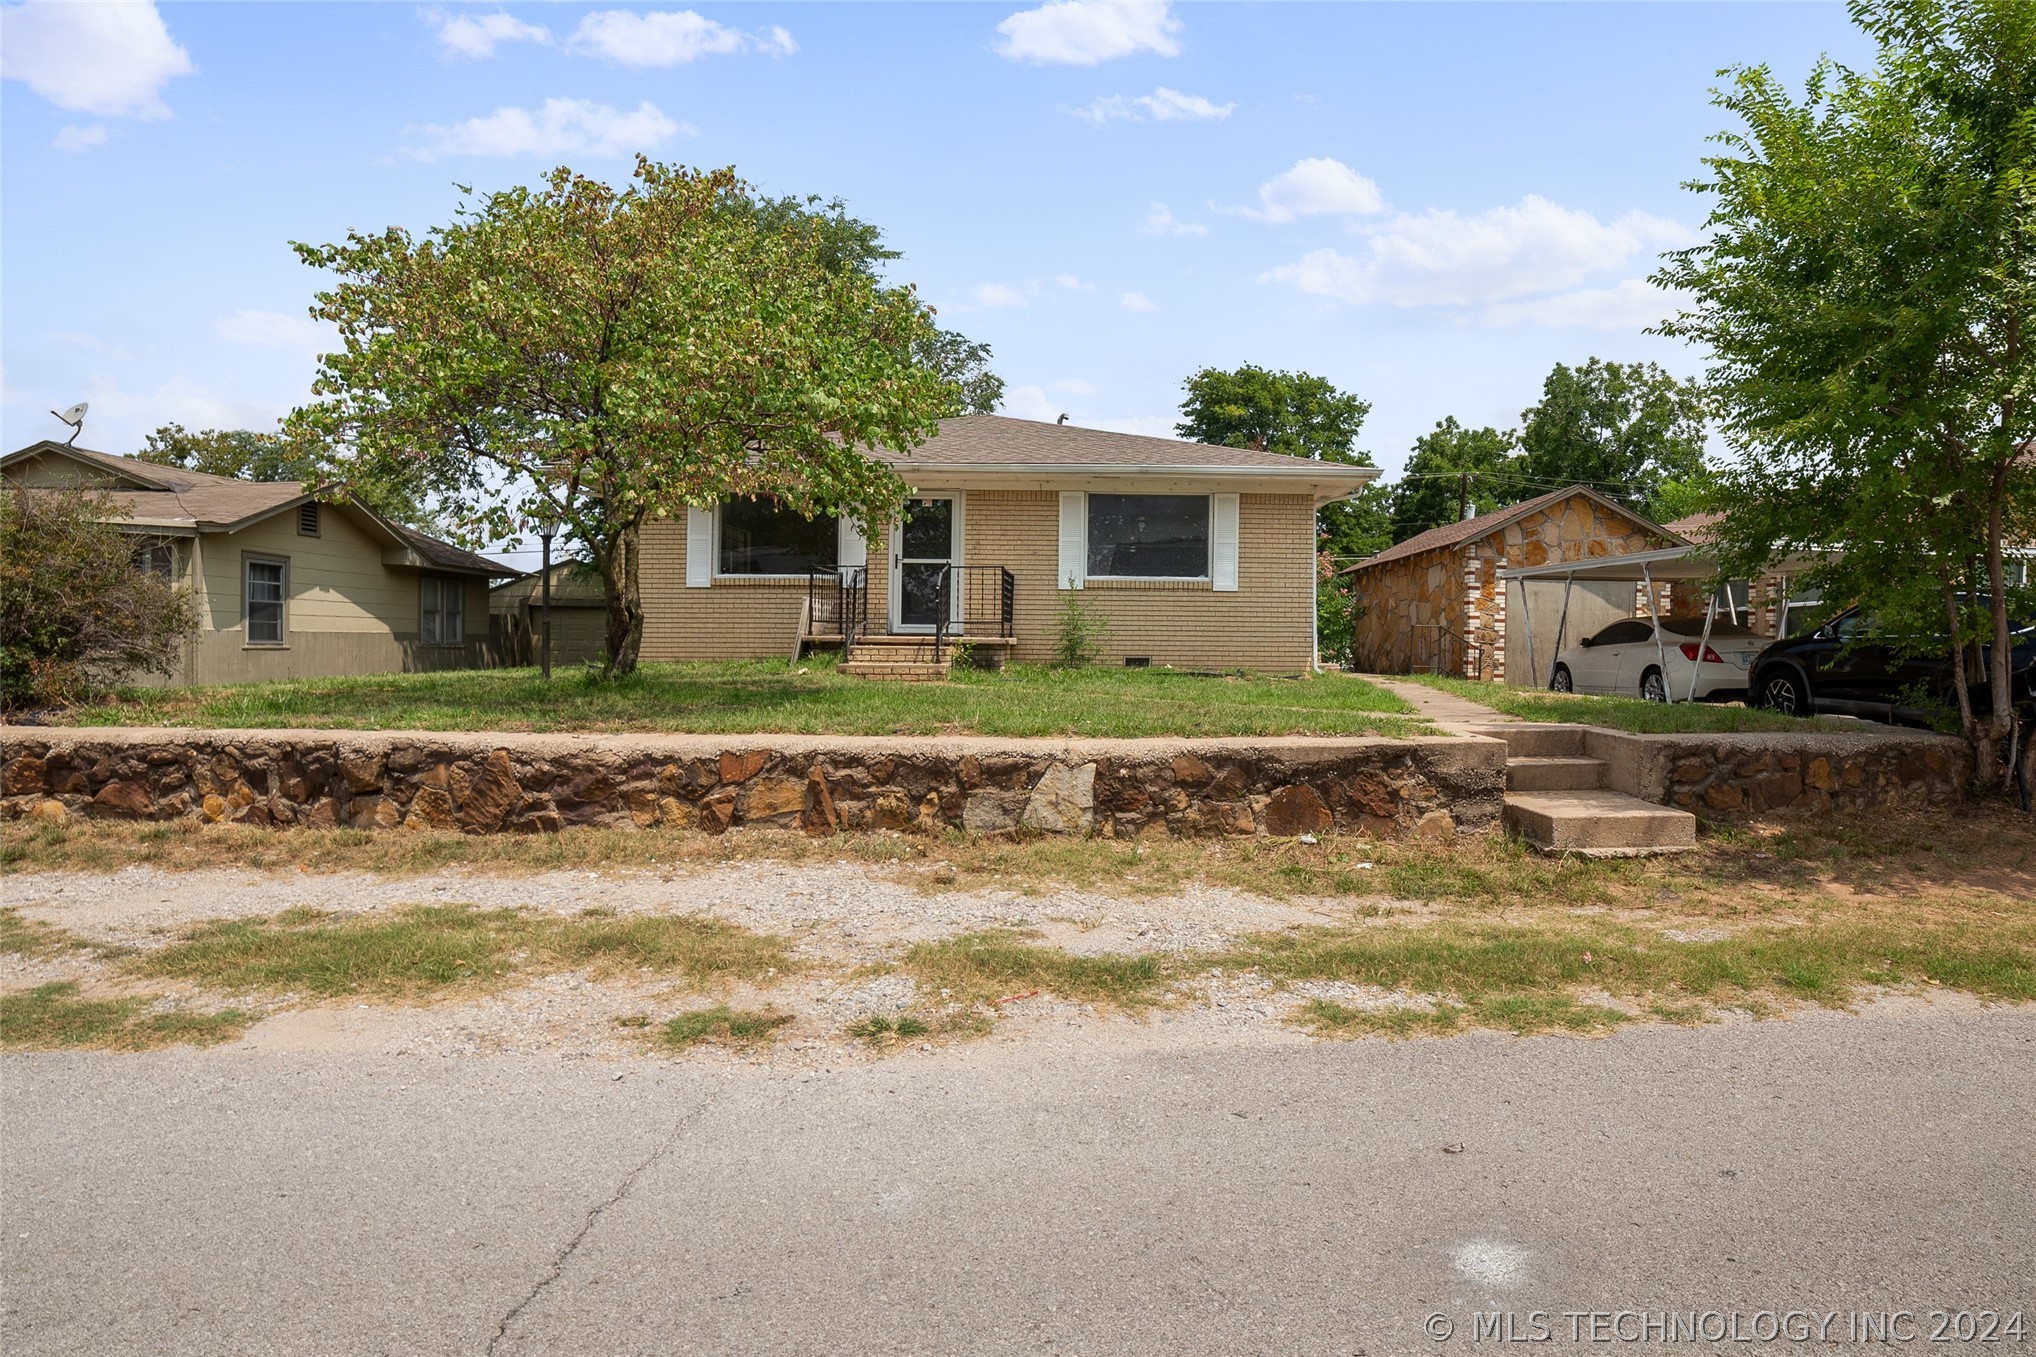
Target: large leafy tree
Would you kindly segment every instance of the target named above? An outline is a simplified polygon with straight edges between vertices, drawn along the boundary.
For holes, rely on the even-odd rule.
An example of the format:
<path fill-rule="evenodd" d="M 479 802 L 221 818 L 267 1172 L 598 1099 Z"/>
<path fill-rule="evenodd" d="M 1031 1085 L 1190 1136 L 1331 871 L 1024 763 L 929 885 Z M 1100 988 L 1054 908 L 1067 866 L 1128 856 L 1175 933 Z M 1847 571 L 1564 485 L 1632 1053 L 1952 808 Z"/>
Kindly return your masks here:
<path fill-rule="evenodd" d="M 194 432 L 172 422 L 147 435 L 144 448 L 135 456 L 142 461 L 257 482 L 298 482 L 313 488 L 328 487 L 335 475 L 343 478 L 345 491 L 353 499 L 403 523 L 422 528 L 437 528 L 436 516 L 421 492 L 412 468 L 383 466 L 381 475 L 372 474 L 376 468 L 354 465 L 338 457 L 323 442 L 295 433 L 211 429 Z"/>
<path fill-rule="evenodd" d="M 843 199 L 824 200 L 816 195 L 803 198 L 792 196 L 747 200 L 739 210 L 750 211 L 763 223 L 780 229 L 803 225 L 814 232 L 821 261 L 830 269 L 860 272 L 874 281 L 880 279 L 884 265 L 903 256 L 885 245 L 880 227 L 850 215 Z M 948 387 L 948 401 L 942 415 L 989 414 L 1000 404 L 1006 383 L 990 367 L 992 352 L 988 344 L 971 340 L 960 331 L 936 328 L 914 341 L 912 359 L 937 374 Z"/>
<path fill-rule="evenodd" d="M 1539 492 L 1521 492 L 1522 481 L 1513 470 L 1517 434 L 1492 428 L 1464 428 L 1453 416 L 1440 421 L 1433 430 L 1417 439 L 1401 478 L 1390 494 L 1390 539 L 1396 543 L 1458 519 L 1466 511 L 1484 513 Z"/>
<path fill-rule="evenodd" d="M 470 540 L 504 539 L 539 517 L 555 517 L 602 575 L 607 598 L 605 675 L 633 671 L 641 642 L 640 535 L 645 520 L 730 496 L 770 495 L 801 513 L 843 512 L 872 532 L 903 500 L 904 482 L 865 449 L 909 449 L 927 436 L 952 399 L 947 383 L 912 357 L 935 333 L 930 313 L 909 287 L 890 287 L 832 257 L 830 234 L 806 212 L 773 220 L 732 170 L 698 171 L 641 160 L 622 190 L 558 168 L 540 186 L 488 194 L 418 240 L 399 228 L 330 245 L 296 245 L 300 258 L 339 277 L 312 312 L 337 327 L 345 348 L 322 358 L 315 403 L 294 413 L 291 424 L 350 450 L 357 461 L 421 473 Z"/>
<path fill-rule="evenodd" d="M 2009 690 L 2010 610 L 2003 546 L 2036 536 L 2036 364 L 2029 336 L 2036 283 L 2036 5 L 2016 0 L 1853 0 L 1852 16 L 1878 43 L 1877 70 L 1861 72 L 1822 62 L 1799 101 L 1764 67 L 1738 68 L 1715 102 L 1738 119 L 1694 188 L 1713 197 L 1707 242 L 1673 254 L 1656 279 L 1695 298 L 1663 331 L 1704 344 L 1711 354 L 1708 384 L 1738 461 L 1723 474 L 1720 566 L 1744 575 L 1803 551 L 1833 551 L 1813 573 L 1831 599 L 1856 599 L 1892 633 L 1953 650 L 1962 728 L 1973 744 L 1978 781 L 1997 777 L 1996 746 L 2014 729 Z M 1966 678 L 1985 678 L 1990 696 L 1982 708 L 1968 700 Z"/>
<path fill-rule="evenodd" d="M 1374 465 L 1371 456 L 1353 446 L 1371 404 L 1324 378 L 1307 373 L 1278 371 L 1247 364 L 1233 370 L 1204 368 L 1186 378 L 1178 434 L 1196 441 L 1353 465 Z M 1343 566 L 1373 554 L 1390 544 L 1390 522 L 1385 492 L 1374 484 L 1352 497 L 1323 506 L 1318 513 L 1318 555 L 1322 578 L 1317 590 L 1318 634 L 1325 656 L 1346 656 L 1352 625 L 1347 583 L 1337 572 Z"/>
<path fill-rule="evenodd" d="M 1656 495 L 1664 485 L 1704 474 L 1705 410 L 1703 394 L 1697 384 L 1681 382 L 1653 363 L 1622 364 L 1593 358 L 1579 368 L 1558 363 L 1545 381 L 1541 400 L 1523 413 L 1517 472 L 1531 488 L 1517 499 L 1579 481 L 1651 514 Z"/>

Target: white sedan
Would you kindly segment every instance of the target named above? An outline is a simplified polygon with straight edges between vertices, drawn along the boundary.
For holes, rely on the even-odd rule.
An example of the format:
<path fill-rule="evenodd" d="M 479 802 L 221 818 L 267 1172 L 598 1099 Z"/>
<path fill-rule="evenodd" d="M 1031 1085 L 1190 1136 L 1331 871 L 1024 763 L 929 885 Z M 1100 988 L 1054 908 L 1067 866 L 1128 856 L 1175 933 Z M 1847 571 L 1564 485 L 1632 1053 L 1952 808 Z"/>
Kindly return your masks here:
<path fill-rule="evenodd" d="M 1558 654 L 1550 684 L 1555 691 L 1630 696 L 1655 701 L 1689 701 L 1695 673 L 1695 699 L 1719 701 L 1745 698 L 1749 684 L 1748 671 L 1753 658 L 1771 642 L 1742 625 L 1714 620 L 1707 642 L 1703 637 L 1703 618 L 1661 618 L 1659 638 L 1653 622 L 1642 617 L 1613 623 Z"/>

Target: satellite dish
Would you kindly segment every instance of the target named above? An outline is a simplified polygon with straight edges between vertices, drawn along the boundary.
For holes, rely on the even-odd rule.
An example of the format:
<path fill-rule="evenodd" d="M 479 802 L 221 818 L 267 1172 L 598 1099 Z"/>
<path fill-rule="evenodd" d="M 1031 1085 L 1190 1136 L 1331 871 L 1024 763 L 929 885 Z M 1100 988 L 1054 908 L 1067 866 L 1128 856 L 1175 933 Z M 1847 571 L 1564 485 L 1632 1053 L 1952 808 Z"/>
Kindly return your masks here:
<path fill-rule="evenodd" d="M 54 411 L 50 412 L 62 422 L 72 427 L 72 435 L 66 442 L 66 447 L 74 444 L 82 429 L 82 422 L 88 410 L 88 402 L 79 402 L 60 412 Z"/>

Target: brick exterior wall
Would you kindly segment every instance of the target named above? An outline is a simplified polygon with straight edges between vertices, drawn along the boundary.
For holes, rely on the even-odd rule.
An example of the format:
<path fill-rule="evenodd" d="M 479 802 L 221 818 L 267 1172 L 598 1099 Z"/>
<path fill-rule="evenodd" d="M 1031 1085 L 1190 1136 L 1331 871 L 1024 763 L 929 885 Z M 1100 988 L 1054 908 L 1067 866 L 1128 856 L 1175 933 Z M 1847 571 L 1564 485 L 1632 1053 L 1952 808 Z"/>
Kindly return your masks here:
<path fill-rule="evenodd" d="M 1299 672 L 1313 663 L 1315 508 L 1307 495 L 1242 494 L 1239 503 L 1239 589 L 1218 593 L 1206 582 L 1088 580 L 1078 597 L 1106 626 L 1100 642 L 1102 664 L 1120 665 L 1126 657 L 1143 657 L 1160 666 Z M 806 582 L 717 578 L 709 588 L 686 588 L 686 523 L 659 519 L 644 527 L 640 570 L 645 619 L 642 657 L 648 660 L 703 660 L 790 655 Z M 966 490 L 963 517 L 964 564 L 1007 567 L 1015 574 L 1015 661 L 1050 662 L 1065 590 L 1058 588 L 1058 494 L 1054 491 Z M 888 543 L 877 539 L 868 548 L 871 630 L 884 631 L 888 597 Z"/>

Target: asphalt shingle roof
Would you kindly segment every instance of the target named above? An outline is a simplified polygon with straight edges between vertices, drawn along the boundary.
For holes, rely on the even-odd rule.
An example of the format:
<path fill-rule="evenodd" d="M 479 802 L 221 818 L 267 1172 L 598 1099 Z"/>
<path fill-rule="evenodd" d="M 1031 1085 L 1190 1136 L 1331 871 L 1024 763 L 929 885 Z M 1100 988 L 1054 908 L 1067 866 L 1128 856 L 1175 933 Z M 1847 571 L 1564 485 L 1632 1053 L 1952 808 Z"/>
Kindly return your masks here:
<path fill-rule="evenodd" d="M 1291 472 L 1301 468 L 1330 475 L 1374 469 L 1312 461 L 1283 454 L 990 415 L 968 415 L 942 420 L 937 435 L 908 453 L 879 453 L 888 461 L 902 467 L 925 465 L 964 467 L 1041 466 L 1084 468 L 1139 467 L 1179 467 L 1183 469 L 1261 469 Z"/>
<path fill-rule="evenodd" d="M 1582 485 L 1573 485 L 1470 518 L 1442 525 L 1412 537 L 1346 569 L 1343 573 L 1361 571 L 1433 550 L 1454 546 L 1485 536 L 1530 513 L 1578 494 L 1583 494 L 1629 517 L 1647 529 L 1674 533 L 1655 524 L 1636 512 L 1614 502 Z"/>

